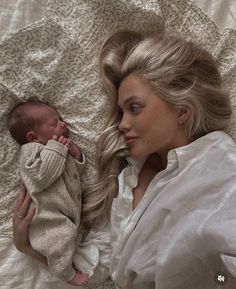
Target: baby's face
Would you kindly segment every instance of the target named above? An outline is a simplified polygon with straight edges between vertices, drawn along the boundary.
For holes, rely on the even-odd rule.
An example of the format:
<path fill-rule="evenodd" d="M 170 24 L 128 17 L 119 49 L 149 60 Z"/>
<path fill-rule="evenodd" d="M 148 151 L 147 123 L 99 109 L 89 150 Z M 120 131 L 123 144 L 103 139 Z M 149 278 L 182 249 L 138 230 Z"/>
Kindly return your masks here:
<path fill-rule="evenodd" d="M 35 131 L 40 142 L 40 143 L 45 144 L 55 135 L 58 137 L 62 136 L 67 137 L 68 137 L 68 130 L 66 124 L 62 120 L 60 116 L 56 110 L 49 106 L 40 106 L 37 114 L 38 114 L 37 118 L 39 123 L 36 128 Z"/>

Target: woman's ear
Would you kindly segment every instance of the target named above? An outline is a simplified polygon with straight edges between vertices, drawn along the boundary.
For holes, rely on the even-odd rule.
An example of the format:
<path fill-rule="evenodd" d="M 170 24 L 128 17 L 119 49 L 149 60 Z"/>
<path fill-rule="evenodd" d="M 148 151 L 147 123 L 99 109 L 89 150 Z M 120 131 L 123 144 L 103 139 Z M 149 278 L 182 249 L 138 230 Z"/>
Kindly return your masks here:
<path fill-rule="evenodd" d="M 178 113 L 177 117 L 178 123 L 179 124 L 181 125 L 186 124 L 186 123 L 190 117 L 191 115 L 191 111 L 190 107 L 186 106 L 182 106 L 177 108 L 177 115 Z"/>
<path fill-rule="evenodd" d="M 29 131 L 26 136 L 28 142 L 39 142 L 37 135 L 34 131 Z"/>

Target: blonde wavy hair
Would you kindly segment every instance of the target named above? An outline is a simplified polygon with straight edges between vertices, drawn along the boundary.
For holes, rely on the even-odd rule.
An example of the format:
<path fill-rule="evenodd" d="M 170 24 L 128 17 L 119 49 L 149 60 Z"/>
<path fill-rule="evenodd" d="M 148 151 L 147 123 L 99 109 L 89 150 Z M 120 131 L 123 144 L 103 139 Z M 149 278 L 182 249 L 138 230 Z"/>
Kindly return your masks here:
<path fill-rule="evenodd" d="M 178 107 L 184 106 L 190 108 L 191 115 L 186 124 L 186 131 L 190 139 L 194 140 L 212 131 L 225 129 L 231 116 L 232 111 L 229 96 L 222 90 L 221 77 L 216 64 L 211 54 L 193 42 L 185 40 L 178 36 L 164 34 L 145 37 L 138 33 L 131 31 L 118 31 L 109 37 L 104 44 L 101 51 L 99 61 L 101 79 L 111 103 L 110 115 L 105 128 L 99 139 L 97 147 L 97 164 L 99 177 L 97 181 L 84 195 L 83 221 L 88 228 L 96 224 L 101 217 L 105 217 L 110 211 L 113 198 L 118 194 L 118 175 L 124 166 L 124 162 L 127 152 L 122 135 L 118 128 L 119 123 L 121 118 L 117 106 L 118 90 L 121 83 L 127 76 L 132 74 L 148 81 L 154 92 L 171 106 Z"/>

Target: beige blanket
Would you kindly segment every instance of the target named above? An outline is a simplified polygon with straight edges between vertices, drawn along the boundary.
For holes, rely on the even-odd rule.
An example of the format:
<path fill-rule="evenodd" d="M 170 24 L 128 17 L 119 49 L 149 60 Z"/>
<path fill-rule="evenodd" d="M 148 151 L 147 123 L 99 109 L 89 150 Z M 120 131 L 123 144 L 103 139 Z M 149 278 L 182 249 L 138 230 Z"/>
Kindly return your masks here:
<path fill-rule="evenodd" d="M 5 37 L 0 42 L 0 136 L 1 140 L 0 153 L 0 178 L 1 182 L 0 195 L 0 235 L 4 238 L 11 238 L 11 224 L 12 212 L 20 180 L 18 169 L 19 147 L 11 138 L 7 130 L 6 121 L 8 112 L 17 103 L 33 96 L 48 102 L 56 107 L 68 124 L 72 136 L 81 147 L 87 158 L 87 164 L 83 177 L 83 187 L 94 180 L 96 175 L 94 164 L 95 143 L 106 119 L 108 104 L 101 86 L 97 70 L 97 58 L 101 44 L 111 32 L 121 28 L 128 28 L 140 31 L 157 31 L 164 29 L 178 31 L 185 37 L 199 42 L 213 53 L 219 63 L 224 81 L 225 88 L 229 91 L 234 108 L 236 104 L 236 30 L 225 30 L 220 34 L 216 25 L 198 8 L 191 1 L 185 0 L 74 0 L 67 1 L 60 0 L 49 0 L 47 6 L 47 13 L 44 19 Z M 227 130 L 236 140 L 236 110 L 235 108 L 231 126 Z"/>

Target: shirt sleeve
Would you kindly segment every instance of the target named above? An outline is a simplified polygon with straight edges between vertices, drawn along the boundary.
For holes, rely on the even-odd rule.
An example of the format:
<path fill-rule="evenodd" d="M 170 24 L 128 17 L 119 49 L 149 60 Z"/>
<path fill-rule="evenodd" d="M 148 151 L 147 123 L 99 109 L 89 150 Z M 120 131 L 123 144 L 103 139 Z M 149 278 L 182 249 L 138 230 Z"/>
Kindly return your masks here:
<path fill-rule="evenodd" d="M 224 197 L 220 200 L 218 205 L 215 209 L 214 213 L 209 217 L 207 221 L 203 226 L 202 232 L 202 236 L 206 246 L 210 244 L 210 248 L 218 255 L 222 262 L 226 270 L 236 279 L 236 216 L 236 209 L 235 211 L 236 203 L 236 192 L 232 189 L 224 194 Z"/>
<path fill-rule="evenodd" d="M 66 146 L 54 140 L 50 140 L 45 146 L 40 144 L 32 143 L 27 144 L 22 146 L 21 153 L 21 157 L 20 164 L 21 174 L 23 181 L 27 184 L 31 184 L 33 190 L 35 191 L 39 190 L 40 192 L 49 186 L 64 172 L 66 159 L 68 150 Z"/>
<path fill-rule="evenodd" d="M 74 257 L 74 261 L 76 268 L 80 270 L 85 273 L 89 274 L 91 283 L 100 283 L 105 281 L 109 277 L 110 259 L 111 250 L 110 237 L 110 224 L 104 224 L 90 231 L 84 240 L 80 245 Z"/>

